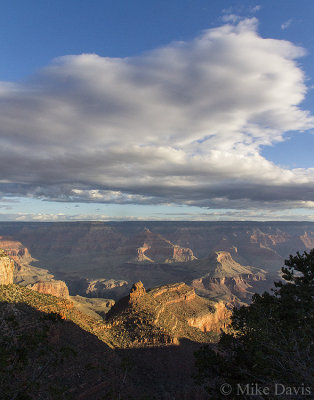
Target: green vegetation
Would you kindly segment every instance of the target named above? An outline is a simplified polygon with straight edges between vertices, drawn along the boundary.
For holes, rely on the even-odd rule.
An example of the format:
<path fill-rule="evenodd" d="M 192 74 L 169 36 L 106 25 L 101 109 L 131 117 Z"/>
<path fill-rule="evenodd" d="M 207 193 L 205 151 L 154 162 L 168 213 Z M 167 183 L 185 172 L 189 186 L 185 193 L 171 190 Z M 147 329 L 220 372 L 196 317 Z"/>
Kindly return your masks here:
<path fill-rule="evenodd" d="M 281 398 L 298 399 L 303 398 L 301 394 L 313 393 L 312 385 L 314 380 L 314 348 L 313 344 L 314 324 L 314 249 L 309 252 L 299 253 L 285 261 L 285 265 L 282 269 L 284 282 L 277 282 L 272 294 L 266 292 L 262 295 L 254 295 L 252 305 L 242 307 L 233 311 L 231 326 L 228 331 L 223 333 L 216 349 L 205 346 L 199 351 L 195 353 L 198 372 L 196 378 L 197 382 L 206 385 L 208 391 L 213 394 L 215 399 L 248 399 L 253 398 L 272 399 L 278 384 L 281 392 L 285 388 L 295 388 L 299 390 L 298 394 L 285 392 Z M 258 397 L 250 397 L 247 387 L 252 389 L 259 388 Z M 228 383 L 231 393 L 227 395 L 222 393 L 222 385 Z M 246 388 L 243 394 L 239 388 Z M 263 395 L 261 388 L 266 388 Z"/>
<path fill-rule="evenodd" d="M 3 249 L 0 249 L 0 257 L 8 257 L 6 253 Z"/>
<path fill-rule="evenodd" d="M 63 385 L 48 377 L 63 364 L 66 358 L 75 356 L 74 350 L 63 346 L 57 346 L 49 342 L 49 335 L 52 330 L 57 328 L 60 320 L 57 318 L 52 318 L 38 317 L 35 310 L 31 309 L 24 305 L 20 308 L 8 303 L 1 303 L 0 307 L 1 323 L 0 329 L 1 333 L 0 338 L 0 377 L 1 399 L 6 400 L 25 400 L 37 398 L 42 398 L 57 399 L 61 398 L 57 393 L 62 393 L 64 399 L 69 399 L 73 397 L 66 394 Z M 54 316 L 52 313 L 48 316 Z"/>

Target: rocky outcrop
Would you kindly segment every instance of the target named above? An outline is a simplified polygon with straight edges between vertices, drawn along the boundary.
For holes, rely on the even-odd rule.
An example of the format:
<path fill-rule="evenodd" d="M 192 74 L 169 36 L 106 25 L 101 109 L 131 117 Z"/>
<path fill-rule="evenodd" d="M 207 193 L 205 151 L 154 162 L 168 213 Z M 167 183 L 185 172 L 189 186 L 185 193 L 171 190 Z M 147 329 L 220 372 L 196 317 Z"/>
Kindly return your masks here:
<path fill-rule="evenodd" d="M 107 279 L 99 279 L 95 280 L 86 280 L 87 285 L 84 290 L 84 294 L 88 297 L 105 298 L 111 298 L 115 299 L 124 295 L 127 294 L 128 282 L 123 280 Z"/>
<path fill-rule="evenodd" d="M 257 243 L 262 247 L 271 248 L 283 243 L 287 242 L 290 238 L 290 237 L 287 233 L 283 232 L 278 229 L 273 233 L 267 233 L 263 232 L 259 229 L 255 229 L 251 235 L 250 236 L 250 241 L 253 243 Z"/>
<path fill-rule="evenodd" d="M 5 252 L 1 249 L 0 250 L 0 285 L 6 285 L 11 284 L 13 283 L 14 265 L 14 261 L 9 258 Z"/>
<path fill-rule="evenodd" d="M 92 298 L 88 298 L 81 296 L 77 295 L 75 296 L 71 296 L 70 298 L 76 308 L 83 313 L 88 315 L 98 320 L 103 320 L 107 312 L 112 308 L 115 303 L 114 299 Z"/>
<path fill-rule="evenodd" d="M 173 245 L 172 249 L 172 253 L 170 258 L 165 260 L 166 263 L 179 262 L 187 262 L 195 260 L 196 258 L 193 253 L 193 251 L 189 248 L 184 248 L 177 245 Z"/>
<path fill-rule="evenodd" d="M 307 249 L 311 249 L 314 248 L 314 232 L 310 231 L 312 232 L 306 232 L 302 235 L 300 237 L 301 240 L 304 244 Z"/>
<path fill-rule="evenodd" d="M 8 256 L 12 259 L 18 264 L 27 264 L 34 260 L 33 259 L 27 247 L 26 247 L 20 242 L 16 240 L 15 240 L 11 237 L 0 236 L 0 248 L 4 250 Z"/>
<path fill-rule="evenodd" d="M 182 282 L 180 283 L 171 284 L 167 285 L 164 285 L 160 287 L 149 290 L 149 294 L 154 298 L 159 300 L 162 304 L 167 305 L 175 303 L 184 302 L 190 301 L 196 298 L 195 290 L 191 287 Z"/>
<path fill-rule="evenodd" d="M 57 280 L 53 280 L 49 281 L 40 281 L 33 284 L 27 286 L 28 288 L 36 291 L 41 293 L 55 295 L 53 296 L 69 299 L 69 293 L 67 285 L 63 281 Z"/>
<path fill-rule="evenodd" d="M 129 298 L 130 302 L 136 301 L 139 298 L 145 295 L 146 293 L 146 291 L 141 281 L 138 282 L 133 284 L 133 285 L 130 291 Z"/>
<path fill-rule="evenodd" d="M 213 334 L 217 334 L 229 321 L 230 312 L 224 307 L 223 303 L 217 305 L 209 300 L 197 296 L 194 289 L 182 282 L 158 287 L 146 291 L 141 281 L 137 282 L 132 288 L 129 295 L 118 301 L 107 314 L 106 325 L 111 332 L 120 342 L 120 347 L 131 347 L 172 344 L 179 344 L 181 338 L 186 338 L 198 342 L 205 342 L 211 340 Z"/>
<path fill-rule="evenodd" d="M 165 239 L 162 235 L 153 233 L 147 228 L 142 233 L 136 236 L 133 240 L 134 245 L 137 245 L 135 252 L 136 252 L 135 261 L 138 262 L 161 263 L 172 263 L 187 262 L 195 260 L 196 258 L 190 248 L 184 248 L 178 245 L 173 244 L 169 240 Z"/>
<path fill-rule="evenodd" d="M 226 302 L 236 304 L 249 303 L 254 292 L 263 291 L 267 288 L 268 283 L 266 279 L 266 273 L 264 270 L 248 266 L 243 266 L 235 261 L 234 261 L 229 252 L 225 251 L 218 251 L 212 253 L 207 260 L 208 272 L 201 277 L 193 280 L 191 284 L 199 293 L 215 299 L 222 299 Z"/>
<path fill-rule="evenodd" d="M 188 319 L 188 324 L 193 327 L 195 327 L 205 332 L 220 332 L 221 329 L 225 328 L 230 321 L 231 313 L 231 309 L 227 308 L 224 302 L 219 302 L 214 304 L 214 312 L 201 314 Z"/>
<path fill-rule="evenodd" d="M 14 262 L 14 283 L 24 286 L 30 285 L 35 283 L 38 281 L 50 281 L 54 276 L 49 273 L 47 269 L 39 268 L 32 265 L 31 266 L 31 262 L 35 261 L 31 255 L 27 247 L 26 247 L 19 241 L 9 236 L 0 236 L 0 246 L 5 252 Z"/>

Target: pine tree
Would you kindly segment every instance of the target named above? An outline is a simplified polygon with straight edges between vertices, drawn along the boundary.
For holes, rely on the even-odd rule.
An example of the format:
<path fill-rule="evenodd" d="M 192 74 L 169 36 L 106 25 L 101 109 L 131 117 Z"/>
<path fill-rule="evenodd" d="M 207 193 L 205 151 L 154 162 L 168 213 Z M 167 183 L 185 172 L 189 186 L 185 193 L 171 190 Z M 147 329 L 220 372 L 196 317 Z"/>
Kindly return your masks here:
<path fill-rule="evenodd" d="M 222 334 L 217 348 L 204 347 L 196 353 L 197 381 L 206 385 L 209 392 L 214 394 L 214 398 L 232 399 L 251 398 L 237 389 L 249 384 L 269 388 L 270 392 L 274 393 L 276 385 L 281 384 L 280 388 L 289 387 L 304 388 L 314 396 L 312 385 L 314 381 L 314 348 L 313 344 L 314 332 L 314 249 L 309 252 L 299 253 L 285 261 L 285 265 L 282 269 L 284 282 L 276 282 L 272 293 L 265 292 L 261 295 L 255 294 L 250 305 L 234 309 L 231 324 L 228 330 Z M 225 395 L 221 389 L 222 383 L 228 383 L 232 389 L 230 395 Z M 272 399 L 270 395 L 259 394 L 252 399 Z M 303 396 L 287 393 L 287 399 L 299 399 Z"/>

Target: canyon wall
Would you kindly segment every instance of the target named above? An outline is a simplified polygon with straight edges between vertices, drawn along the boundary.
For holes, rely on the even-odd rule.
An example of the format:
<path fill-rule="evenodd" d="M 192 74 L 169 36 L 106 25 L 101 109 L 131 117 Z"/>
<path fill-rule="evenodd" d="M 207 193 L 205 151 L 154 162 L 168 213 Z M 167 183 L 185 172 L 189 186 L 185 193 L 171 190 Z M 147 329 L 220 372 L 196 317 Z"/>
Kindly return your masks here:
<path fill-rule="evenodd" d="M 6 285 L 13 284 L 14 265 L 14 261 L 10 259 L 4 251 L 0 249 L 0 285 Z"/>
<path fill-rule="evenodd" d="M 63 281 L 57 280 L 52 280 L 50 281 L 40 281 L 33 284 L 27 286 L 28 288 L 44 294 L 49 294 L 67 299 L 69 299 L 69 293 L 67 285 Z"/>

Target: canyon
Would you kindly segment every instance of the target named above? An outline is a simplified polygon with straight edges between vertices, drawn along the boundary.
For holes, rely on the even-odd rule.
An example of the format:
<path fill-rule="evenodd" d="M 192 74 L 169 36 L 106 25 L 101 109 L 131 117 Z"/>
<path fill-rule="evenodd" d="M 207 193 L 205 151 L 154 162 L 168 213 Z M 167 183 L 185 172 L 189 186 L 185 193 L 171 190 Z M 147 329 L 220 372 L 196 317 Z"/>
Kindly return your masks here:
<path fill-rule="evenodd" d="M 131 395 L 135 398 L 162 398 L 169 395 L 173 398 L 208 399 L 205 391 L 193 382 L 193 354 L 203 343 L 214 347 L 222 330 L 229 325 L 232 307 L 250 303 L 253 294 L 269 290 L 280 277 L 279 271 L 288 255 L 296 251 L 310 250 L 314 243 L 314 223 L 185 223 L 170 222 L 106 223 L 89 222 L 85 223 L 0 223 L 0 295 L 0 313 L 3 322 L 0 329 L 3 339 L 9 331 L 14 337 L 11 347 L 25 336 L 20 345 L 26 350 L 30 365 L 39 363 L 37 368 L 60 353 L 65 366 L 49 367 L 49 375 L 40 380 L 41 390 L 48 390 L 52 382 L 57 388 L 62 379 L 62 389 L 82 400 L 127 396 Z M 45 332 L 37 344 L 38 352 L 29 343 L 30 332 Z M 64 358 L 63 353 L 69 344 L 77 356 Z M 105 362 L 106 368 L 105 377 L 103 370 Z"/>
<path fill-rule="evenodd" d="M 147 222 L 98 222 L 48 223 L 0 222 L 0 245 L 15 261 L 14 282 L 27 286 L 40 281 L 44 282 L 56 280 L 65 282 L 71 296 L 112 299 L 116 301 L 127 295 L 134 282 L 141 280 L 146 288 L 182 282 L 193 286 L 198 294 L 218 301 L 222 300 L 234 304 L 248 303 L 253 293 L 269 289 L 273 281 L 280 278 L 280 270 L 289 254 L 299 251 L 310 249 L 314 242 L 314 223 L 300 222 L 242 222 Z M 224 257 L 218 268 L 216 259 L 219 252 L 230 255 Z M 218 276 L 219 269 L 223 268 L 223 272 Z"/>
<path fill-rule="evenodd" d="M 235 261 L 229 252 L 225 251 L 217 251 L 211 253 L 209 256 L 200 262 L 207 270 L 206 274 L 192 281 L 191 285 L 196 289 L 198 293 L 204 296 L 208 296 L 213 299 L 220 300 L 231 303 L 234 305 L 240 305 L 249 303 L 251 298 L 254 293 L 261 293 L 266 290 L 270 290 L 272 286 L 272 276 L 269 278 L 267 272 L 263 269 L 250 266 L 244 266 Z"/>
<path fill-rule="evenodd" d="M 231 312 L 222 302 L 217 304 L 207 299 L 198 296 L 193 288 L 183 283 L 170 284 L 146 290 L 140 281 L 133 285 L 128 296 L 123 297 L 111 308 L 105 319 L 106 325 L 119 343 L 119 347 L 138 347 L 155 345 L 179 345 L 181 339 L 187 339 L 200 343 L 207 343 L 213 341 L 222 328 L 228 324 Z"/>

